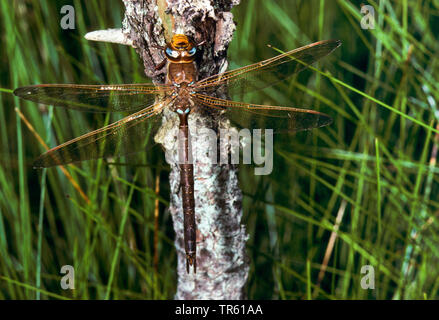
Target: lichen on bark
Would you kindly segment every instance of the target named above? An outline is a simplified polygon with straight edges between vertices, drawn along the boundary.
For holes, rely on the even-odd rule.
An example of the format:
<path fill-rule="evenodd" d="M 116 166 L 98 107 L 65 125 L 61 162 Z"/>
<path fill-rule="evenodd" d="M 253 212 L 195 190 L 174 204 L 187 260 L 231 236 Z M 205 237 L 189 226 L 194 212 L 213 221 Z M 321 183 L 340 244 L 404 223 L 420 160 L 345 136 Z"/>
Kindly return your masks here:
<path fill-rule="evenodd" d="M 245 246 L 248 236 L 241 222 L 242 214 L 242 194 L 238 184 L 238 170 L 236 165 L 228 164 L 215 164 L 206 153 L 209 143 L 196 131 L 204 127 L 212 128 L 217 131 L 230 128 L 229 122 L 219 112 L 203 112 L 191 114 L 189 120 L 194 165 L 195 205 L 197 228 L 197 273 L 186 274 L 186 264 L 183 240 L 183 211 L 179 188 L 178 146 L 176 142 L 178 127 L 178 120 L 174 114 L 168 110 L 163 112 L 163 125 L 154 139 L 164 147 L 167 161 L 171 168 L 169 179 L 172 192 L 170 206 L 176 237 L 175 242 L 178 258 L 178 285 L 175 299 L 245 299 L 244 288 L 248 275 L 249 266 L 245 251 Z M 155 83 L 164 83 L 166 69 L 155 70 L 164 58 L 159 48 L 176 33 L 183 33 L 192 38 L 195 43 L 204 42 L 201 55 L 197 61 L 200 79 L 227 69 L 227 50 L 235 29 L 231 8 L 239 4 L 239 0 L 153 0 L 149 1 L 135 0 L 124 0 L 126 11 L 122 31 L 133 44 L 143 61 L 146 75 L 152 78 Z M 229 150 L 218 150 L 218 152 L 229 152 Z M 224 149 L 229 147 L 224 143 Z"/>

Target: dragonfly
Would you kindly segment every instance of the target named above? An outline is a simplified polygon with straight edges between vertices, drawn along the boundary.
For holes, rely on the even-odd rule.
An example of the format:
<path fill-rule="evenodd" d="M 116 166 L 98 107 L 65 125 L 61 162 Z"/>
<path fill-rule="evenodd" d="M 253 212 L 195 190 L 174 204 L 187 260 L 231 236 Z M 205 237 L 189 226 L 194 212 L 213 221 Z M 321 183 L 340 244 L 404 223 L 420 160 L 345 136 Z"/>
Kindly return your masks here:
<path fill-rule="evenodd" d="M 196 232 L 194 186 L 194 166 L 189 160 L 189 130 L 188 119 L 192 114 L 210 109 L 223 112 L 236 126 L 254 127 L 263 125 L 267 128 L 281 129 L 287 132 L 294 132 L 316 128 L 330 124 L 332 120 L 330 116 L 316 111 L 283 106 L 261 105 L 235 101 L 215 97 L 215 92 L 226 88 L 229 95 L 254 90 L 259 90 L 290 77 L 332 52 L 342 44 L 339 40 L 327 40 L 314 43 L 241 68 L 198 79 L 196 57 L 202 44 L 196 44 L 185 34 L 175 34 L 169 42 L 161 49 L 164 56 L 163 68 L 166 68 L 166 79 L 164 84 L 123 84 L 107 85 L 43 84 L 26 86 L 15 89 L 14 94 L 21 98 L 42 104 L 93 112 L 130 112 L 130 115 L 118 121 L 64 143 L 42 154 L 34 163 L 35 168 L 44 168 L 98 158 L 119 156 L 140 151 L 145 147 L 142 139 L 161 124 L 161 115 L 165 109 L 175 112 L 179 120 L 179 129 L 183 138 L 179 151 L 184 161 L 179 163 L 180 175 L 180 186 L 184 219 L 184 237 L 187 273 L 192 266 L 196 274 Z"/>

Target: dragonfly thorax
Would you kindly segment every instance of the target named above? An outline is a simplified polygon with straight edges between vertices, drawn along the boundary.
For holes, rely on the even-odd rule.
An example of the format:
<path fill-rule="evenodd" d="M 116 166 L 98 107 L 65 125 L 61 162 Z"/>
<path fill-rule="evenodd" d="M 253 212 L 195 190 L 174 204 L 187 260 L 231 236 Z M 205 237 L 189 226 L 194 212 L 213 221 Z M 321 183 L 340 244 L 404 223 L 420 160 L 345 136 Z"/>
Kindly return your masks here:
<path fill-rule="evenodd" d="M 167 69 L 167 84 L 181 84 L 185 83 L 189 84 L 197 81 L 197 69 L 194 62 L 190 63 L 176 63 L 169 61 Z"/>
<path fill-rule="evenodd" d="M 175 97 L 173 105 L 173 111 L 174 111 L 181 115 L 190 113 L 191 108 L 195 105 L 192 99 L 191 94 L 192 90 L 191 83 L 184 82 L 180 84 L 176 84 L 175 87 L 173 96 Z"/>

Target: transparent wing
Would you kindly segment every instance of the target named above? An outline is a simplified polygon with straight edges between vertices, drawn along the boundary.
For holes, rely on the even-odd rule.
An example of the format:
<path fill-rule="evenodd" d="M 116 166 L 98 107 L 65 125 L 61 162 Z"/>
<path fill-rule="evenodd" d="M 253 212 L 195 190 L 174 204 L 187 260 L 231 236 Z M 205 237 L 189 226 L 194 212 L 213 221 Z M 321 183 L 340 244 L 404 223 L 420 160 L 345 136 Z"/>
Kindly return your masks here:
<path fill-rule="evenodd" d="M 332 122 L 331 117 L 323 113 L 311 110 L 277 106 L 260 105 L 233 101 L 216 98 L 210 96 L 199 94 L 193 94 L 193 97 L 197 104 L 204 106 L 218 109 L 219 108 L 224 109 L 227 117 L 231 120 L 232 124 L 241 128 L 256 129 L 273 129 L 273 133 L 288 132 L 294 132 L 316 128 L 328 125 Z"/>
<path fill-rule="evenodd" d="M 327 40 L 314 43 L 285 53 L 257 63 L 233 70 L 205 78 L 196 83 L 195 87 L 195 91 L 202 93 L 208 93 L 219 89 L 219 87 L 226 86 L 230 95 L 257 90 L 267 87 L 285 79 L 301 71 L 316 61 L 329 54 L 342 44 L 339 40 Z"/>
<path fill-rule="evenodd" d="M 151 144 L 153 136 L 161 123 L 161 117 L 157 116 L 163 108 L 170 101 L 164 101 L 151 106 L 109 125 L 76 138 L 58 146 L 48 151 L 39 157 L 33 164 L 36 168 L 48 167 L 86 160 L 94 159 L 111 156 L 119 156 L 145 150 L 147 145 Z"/>
<path fill-rule="evenodd" d="M 157 96 L 164 96 L 173 89 L 169 86 L 165 85 L 141 84 L 103 85 L 86 85 L 64 84 L 42 84 L 17 88 L 13 93 L 18 97 L 35 102 L 45 104 L 86 111 L 97 112 L 110 112 L 137 111 L 155 102 Z"/>

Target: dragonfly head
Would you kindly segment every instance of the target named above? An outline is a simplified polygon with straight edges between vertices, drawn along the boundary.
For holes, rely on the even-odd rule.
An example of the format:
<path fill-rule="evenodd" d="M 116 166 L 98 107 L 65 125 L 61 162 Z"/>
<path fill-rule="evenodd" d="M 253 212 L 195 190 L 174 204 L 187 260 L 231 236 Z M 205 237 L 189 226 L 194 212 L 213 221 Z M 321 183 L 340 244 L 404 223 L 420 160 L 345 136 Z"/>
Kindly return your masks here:
<path fill-rule="evenodd" d="M 196 52 L 196 48 L 194 44 L 186 35 L 181 34 L 177 34 L 172 37 L 171 42 L 166 45 L 165 50 L 166 58 L 175 63 L 189 63 L 194 61 Z"/>

